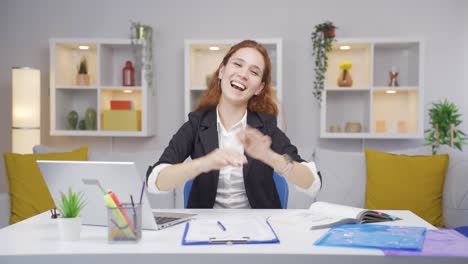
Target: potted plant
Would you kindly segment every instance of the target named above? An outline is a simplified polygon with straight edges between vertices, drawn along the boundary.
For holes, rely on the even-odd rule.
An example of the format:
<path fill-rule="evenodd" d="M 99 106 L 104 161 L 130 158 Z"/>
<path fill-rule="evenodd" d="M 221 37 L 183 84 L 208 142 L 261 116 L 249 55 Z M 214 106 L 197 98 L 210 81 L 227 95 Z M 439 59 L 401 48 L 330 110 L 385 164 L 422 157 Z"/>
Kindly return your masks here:
<path fill-rule="evenodd" d="M 78 68 L 77 81 L 77 85 L 79 85 L 88 86 L 90 83 L 90 78 L 88 74 L 88 67 L 86 57 L 83 56 L 79 64 Z"/>
<path fill-rule="evenodd" d="M 80 211 L 84 208 L 85 204 L 84 198 L 82 193 L 74 193 L 70 187 L 67 194 L 60 192 L 60 204 L 58 209 L 60 213 L 60 217 L 58 219 L 58 223 L 60 235 L 61 239 L 69 241 L 79 240 L 81 228 L 82 220 L 80 216 Z"/>
<path fill-rule="evenodd" d="M 432 145 L 432 154 L 435 155 L 440 145 L 448 145 L 461 151 L 462 151 L 462 145 L 468 144 L 467 143 L 466 133 L 456 128 L 462 123 L 461 116 L 458 112 L 458 106 L 445 100 L 441 102 L 432 103 L 432 106 L 429 110 L 430 124 L 432 128 L 425 130 L 425 137 L 426 145 Z"/>
<path fill-rule="evenodd" d="M 327 69 L 328 63 L 327 65 L 328 60 L 327 53 L 332 50 L 332 44 L 335 39 L 335 31 L 337 27 L 330 21 L 325 22 L 315 26 L 315 30 L 312 34 L 313 50 L 313 55 L 315 59 L 315 68 L 314 95 L 316 99 L 320 102 L 322 101 L 322 94 L 324 87 L 325 74 Z"/>

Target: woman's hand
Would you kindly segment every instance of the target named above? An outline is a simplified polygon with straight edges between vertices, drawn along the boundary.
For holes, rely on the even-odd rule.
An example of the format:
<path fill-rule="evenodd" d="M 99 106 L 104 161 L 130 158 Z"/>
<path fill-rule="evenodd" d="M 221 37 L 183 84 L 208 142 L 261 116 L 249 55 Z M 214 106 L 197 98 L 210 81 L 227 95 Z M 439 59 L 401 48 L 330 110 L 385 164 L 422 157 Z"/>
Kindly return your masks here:
<path fill-rule="evenodd" d="M 204 173 L 214 170 L 219 170 L 227 166 L 240 167 L 245 163 L 247 163 L 247 160 L 244 154 L 230 148 L 223 148 L 221 149 L 216 149 L 204 157 L 200 158 L 201 169 Z"/>
<path fill-rule="evenodd" d="M 247 126 L 244 130 L 240 131 L 237 135 L 240 142 L 244 147 L 245 152 L 250 156 L 258 160 L 262 160 L 266 158 L 271 151 L 271 138 L 268 136 L 263 134 L 258 130 L 251 127 Z"/>

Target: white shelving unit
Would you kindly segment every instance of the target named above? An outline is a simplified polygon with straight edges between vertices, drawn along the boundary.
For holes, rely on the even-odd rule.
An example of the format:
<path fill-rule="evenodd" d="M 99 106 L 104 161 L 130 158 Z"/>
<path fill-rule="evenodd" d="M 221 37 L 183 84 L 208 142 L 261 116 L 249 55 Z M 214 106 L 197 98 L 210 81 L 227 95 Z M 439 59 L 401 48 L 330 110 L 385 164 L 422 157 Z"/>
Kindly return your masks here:
<path fill-rule="evenodd" d="M 197 105 L 204 92 L 207 88 L 207 83 L 217 69 L 222 60 L 225 55 L 233 45 L 241 41 L 241 39 L 185 39 L 184 61 L 185 83 L 184 82 L 185 110 L 185 120 L 188 120 L 188 115 Z M 282 39 L 254 39 L 258 42 L 264 45 L 269 54 L 272 65 L 272 85 L 277 97 L 279 109 L 278 124 L 279 127 L 286 127 L 283 123 L 281 107 L 282 97 Z M 220 50 L 210 50 L 210 47 L 218 47 Z"/>
<path fill-rule="evenodd" d="M 154 95 L 147 83 L 144 70 L 135 71 L 135 86 L 122 86 L 122 69 L 127 61 L 131 61 L 135 68 L 134 53 L 138 54 L 140 59 L 143 51 L 144 42 L 136 42 L 133 47 L 130 39 L 50 39 L 50 118 L 51 122 L 50 135 L 55 136 L 99 136 L 146 137 L 155 135 L 154 112 Z M 104 130 L 103 123 L 103 111 L 110 110 L 110 100 L 122 100 L 131 101 L 132 107 L 138 114 L 138 129 L 124 131 L 118 130 Z M 77 112 L 80 120 L 84 119 L 87 108 L 92 108 L 96 111 L 97 125 L 97 130 L 90 130 L 68 129 L 67 114 L 73 110 Z M 90 82 L 89 86 L 76 85 L 77 68 L 82 57 L 86 57 Z M 78 49 L 82 45 L 89 46 L 88 50 Z"/>
<path fill-rule="evenodd" d="M 321 138 L 371 138 L 380 139 L 391 138 L 395 139 L 414 138 L 423 138 L 423 89 L 423 65 L 422 61 L 423 45 L 420 40 L 408 39 L 342 39 L 334 43 L 332 51 L 328 55 L 329 59 L 321 108 L 321 121 L 320 134 Z M 344 61 L 352 61 L 352 67 L 349 71 L 354 84 L 350 87 L 338 87 L 337 83 L 340 73 L 339 64 Z M 398 73 L 398 86 L 389 86 L 389 73 L 394 68 Z M 347 122 L 361 127 L 361 132 L 346 131 Z M 343 46 L 350 46 L 347 50 L 340 49 Z"/>

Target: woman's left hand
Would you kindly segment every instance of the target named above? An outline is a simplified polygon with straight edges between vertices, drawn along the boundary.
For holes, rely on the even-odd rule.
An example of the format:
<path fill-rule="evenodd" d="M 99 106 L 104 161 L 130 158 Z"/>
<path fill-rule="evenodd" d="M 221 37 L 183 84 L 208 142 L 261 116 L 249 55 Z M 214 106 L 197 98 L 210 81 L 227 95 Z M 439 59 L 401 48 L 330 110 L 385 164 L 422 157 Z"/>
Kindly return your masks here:
<path fill-rule="evenodd" d="M 240 131 L 237 135 L 240 143 L 243 144 L 246 153 L 253 158 L 260 160 L 266 158 L 268 154 L 271 150 L 270 148 L 271 144 L 271 138 L 268 136 L 263 134 L 258 130 L 248 126 L 246 128 Z"/>

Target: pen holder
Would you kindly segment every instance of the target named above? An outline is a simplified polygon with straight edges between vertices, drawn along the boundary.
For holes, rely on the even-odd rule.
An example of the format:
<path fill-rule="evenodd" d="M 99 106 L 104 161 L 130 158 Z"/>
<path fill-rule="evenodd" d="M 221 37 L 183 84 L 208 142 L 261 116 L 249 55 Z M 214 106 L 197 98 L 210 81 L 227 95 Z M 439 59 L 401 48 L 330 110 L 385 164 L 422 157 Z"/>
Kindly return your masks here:
<path fill-rule="evenodd" d="M 113 207 L 107 207 L 108 214 L 108 243 L 137 243 L 141 238 L 142 209 L 140 204 L 122 203 L 121 206 Z"/>

